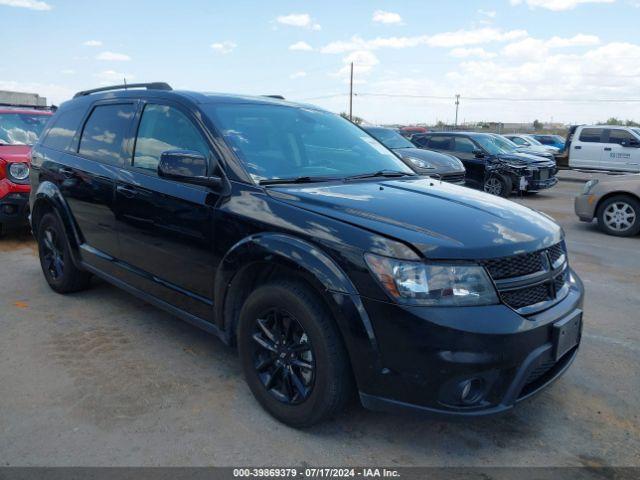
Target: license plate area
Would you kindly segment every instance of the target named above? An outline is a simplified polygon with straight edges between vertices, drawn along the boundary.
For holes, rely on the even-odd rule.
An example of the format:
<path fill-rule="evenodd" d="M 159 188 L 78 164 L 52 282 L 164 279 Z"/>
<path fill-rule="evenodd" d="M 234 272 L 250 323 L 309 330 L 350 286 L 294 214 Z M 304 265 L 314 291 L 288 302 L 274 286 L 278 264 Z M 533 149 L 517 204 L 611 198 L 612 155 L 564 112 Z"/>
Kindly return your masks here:
<path fill-rule="evenodd" d="M 582 326 L 582 311 L 578 310 L 571 315 L 553 325 L 553 342 L 554 348 L 553 352 L 555 361 L 558 361 L 561 357 L 578 344 L 581 336 Z"/>
<path fill-rule="evenodd" d="M 541 169 L 543 170 L 540 170 L 539 175 L 540 180 L 547 180 L 549 177 L 549 170 L 545 169 Z"/>

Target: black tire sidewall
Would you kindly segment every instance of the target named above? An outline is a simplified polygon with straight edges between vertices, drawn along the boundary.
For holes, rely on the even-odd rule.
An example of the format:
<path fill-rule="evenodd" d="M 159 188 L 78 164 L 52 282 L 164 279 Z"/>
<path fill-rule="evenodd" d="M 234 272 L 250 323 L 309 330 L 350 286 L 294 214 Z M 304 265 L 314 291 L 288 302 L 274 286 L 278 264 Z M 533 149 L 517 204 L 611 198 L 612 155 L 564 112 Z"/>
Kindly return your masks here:
<path fill-rule="evenodd" d="M 623 237 L 629 237 L 637 235 L 640 231 L 640 201 L 639 201 L 632 197 L 627 195 L 617 195 L 607 199 L 598 207 L 597 216 L 598 225 L 601 230 L 609 235 Z M 609 205 L 621 201 L 628 203 L 635 210 L 636 216 L 634 223 L 629 229 L 623 232 L 619 232 L 611 229 L 604 221 L 604 212 Z"/>
<path fill-rule="evenodd" d="M 328 407 L 328 400 L 334 393 L 336 376 L 344 374 L 345 365 L 336 365 L 343 362 L 332 354 L 330 342 L 335 341 L 337 333 L 334 328 L 327 328 L 327 318 L 318 318 L 323 314 L 328 315 L 318 303 L 308 301 L 309 297 L 302 298 L 282 285 L 267 285 L 259 288 L 250 295 L 241 311 L 238 329 L 238 348 L 247 383 L 257 400 L 266 410 L 280 421 L 293 426 L 307 426 L 317 422 Z M 311 395 L 302 403 L 295 405 L 288 405 L 277 400 L 265 389 L 254 368 L 251 341 L 255 320 L 268 309 L 274 307 L 282 308 L 294 316 L 306 332 L 312 347 L 316 369 L 314 382 Z"/>
<path fill-rule="evenodd" d="M 512 184 L 511 180 L 504 176 L 500 174 L 495 173 L 488 176 L 483 185 L 483 191 L 486 184 L 486 182 L 493 178 L 497 179 L 501 183 L 502 189 L 498 196 L 506 198 L 510 196 L 512 188 Z M 488 193 L 490 192 L 485 192 Z"/>

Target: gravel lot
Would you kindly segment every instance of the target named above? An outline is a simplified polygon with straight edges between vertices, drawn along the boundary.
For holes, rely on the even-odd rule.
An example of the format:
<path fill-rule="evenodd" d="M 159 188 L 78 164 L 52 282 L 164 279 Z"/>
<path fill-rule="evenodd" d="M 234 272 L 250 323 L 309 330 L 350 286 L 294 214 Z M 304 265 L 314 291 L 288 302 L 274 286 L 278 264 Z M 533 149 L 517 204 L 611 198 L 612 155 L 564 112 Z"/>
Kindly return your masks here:
<path fill-rule="evenodd" d="M 564 377 L 545 392 L 501 417 L 454 423 L 368 412 L 355 405 L 341 417 L 308 431 L 296 431 L 279 424 L 261 410 L 243 380 L 235 352 L 211 336 L 111 286 L 97 281 L 90 291 L 65 297 L 54 294 L 46 285 L 39 267 L 34 242 L 27 236 L 0 239 L 0 465 L 107 466 L 160 465 L 258 465 L 516 466 L 539 465 L 640 466 L 640 327 L 640 238 L 620 239 L 603 235 L 594 226 L 578 222 L 573 213 L 573 197 L 583 185 L 564 181 L 549 192 L 518 200 L 553 216 L 566 230 L 571 263 L 581 276 L 587 289 L 584 340 L 577 360 Z"/>

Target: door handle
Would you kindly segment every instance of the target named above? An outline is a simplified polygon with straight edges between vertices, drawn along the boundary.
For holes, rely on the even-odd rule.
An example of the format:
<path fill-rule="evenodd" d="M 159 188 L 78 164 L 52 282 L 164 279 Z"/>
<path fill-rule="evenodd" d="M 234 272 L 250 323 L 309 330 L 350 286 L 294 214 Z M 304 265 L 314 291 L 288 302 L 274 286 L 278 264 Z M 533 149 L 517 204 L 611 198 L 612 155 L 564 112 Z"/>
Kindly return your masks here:
<path fill-rule="evenodd" d="M 74 171 L 73 169 L 67 167 L 63 167 L 59 169 L 59 173 L 63 175 L 64 177 L 69 178 L 73 176 L 75 172 Z"/>
<path fill-rule="evenodd" d="M 134 198 L 137 194 L 137 190 L 134 188 L 130 186 L 126 185 L 120 185 L 116 187 L 117 194 L 118 193 L 129 199 Z"/>
<path fill-rule="evenodd" d="M 578 150 L 582 148 L 581 146 L 575 146 L 574 149 Z"/>
<path fill-rule="evenodd" d="M 605 147 L 604 150 L 605 151 L 610 151 L 613 149 L 609 147 Z"/>

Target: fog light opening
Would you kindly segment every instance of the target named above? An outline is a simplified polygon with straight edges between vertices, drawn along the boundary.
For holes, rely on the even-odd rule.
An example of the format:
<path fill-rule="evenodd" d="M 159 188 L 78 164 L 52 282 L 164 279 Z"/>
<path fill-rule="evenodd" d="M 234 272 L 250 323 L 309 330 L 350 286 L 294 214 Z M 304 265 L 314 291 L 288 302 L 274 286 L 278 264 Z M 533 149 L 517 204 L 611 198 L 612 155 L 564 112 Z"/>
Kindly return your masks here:
<path fill-rule="evenodd" d="M 15 206 L 14 205 L 6 204 L 4 205 L 2 205 L 2 213 L 6 214 L 7 215 L 11 215 L 15 214 L 17 210 Z"/>
<path fill-rule="evenodd" d="M 481 401 L 484 395 L 485 383 L 482 378 L 474 378 L 463 381 L 459 385 L 459 396 L 461 404 L 472 405 Z"/>

